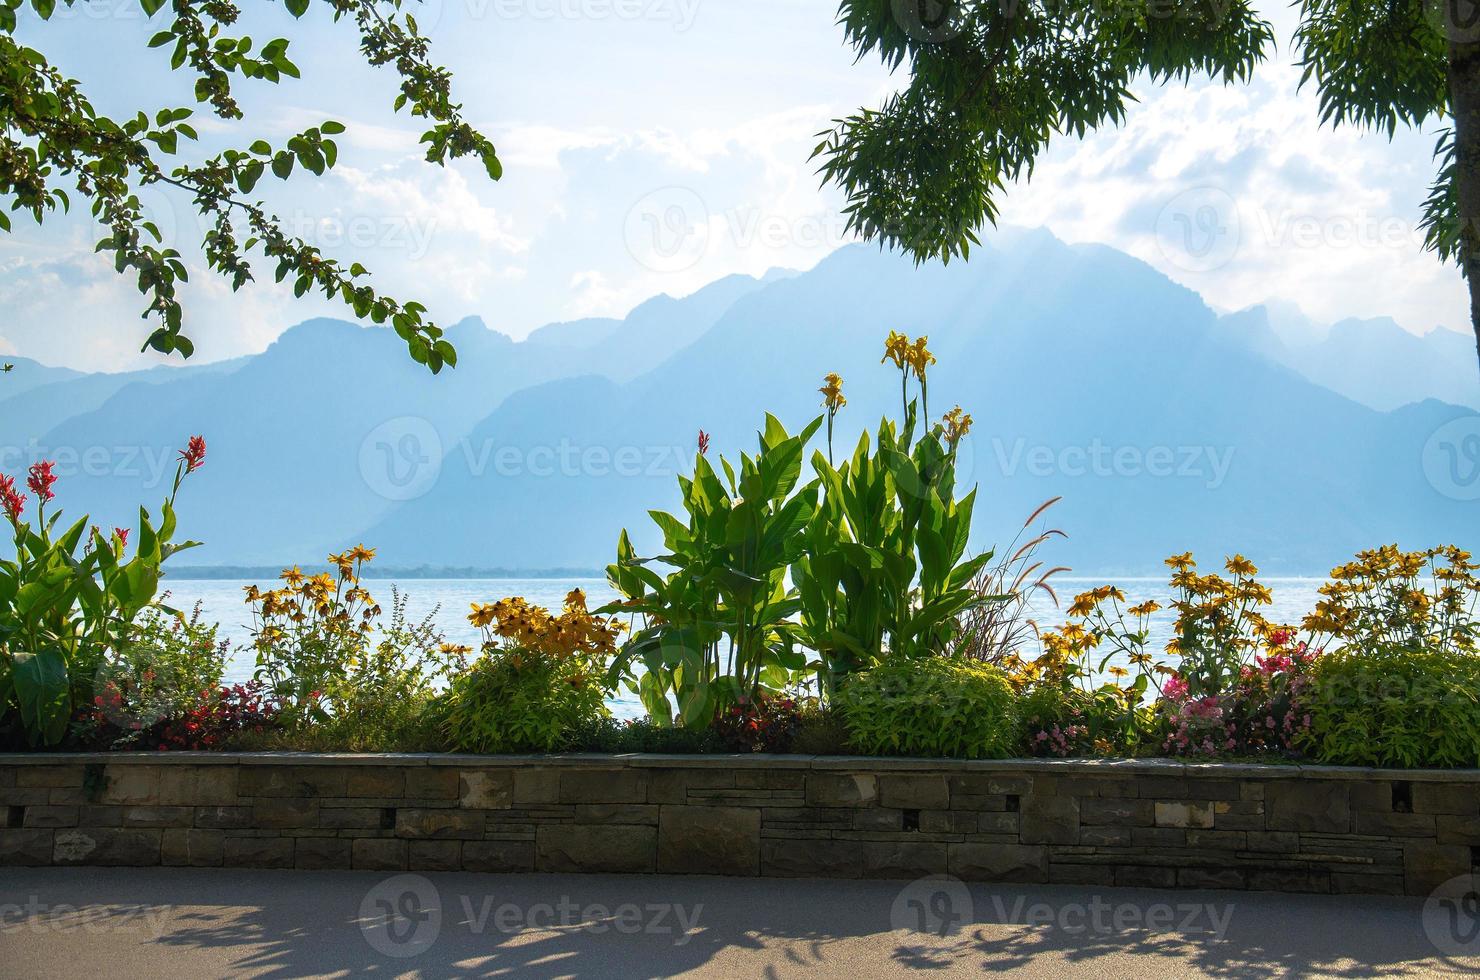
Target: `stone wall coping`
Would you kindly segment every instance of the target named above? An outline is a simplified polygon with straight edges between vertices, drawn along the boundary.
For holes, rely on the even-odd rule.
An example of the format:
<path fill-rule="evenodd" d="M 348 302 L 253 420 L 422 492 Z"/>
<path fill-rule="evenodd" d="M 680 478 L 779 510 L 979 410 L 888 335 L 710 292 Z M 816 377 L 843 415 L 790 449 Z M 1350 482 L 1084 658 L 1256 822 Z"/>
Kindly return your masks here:
<path fill-rule="evenodd" d="M 613 770 L 655 768 L 802 770 L 849 772 L 1012 772 L 1115 777 L 1158 776 L 1207 779 L 1280 778 L 1369 781 L 1390 780 L 1480 784 L 1480 769 L 1388 769 L 1298 764 L 1215 763 L 1156 758 L 1138 759 L 1035 759 L 971 760 L 887 757 L 743 754 L 708 755 L 642 754 L 476 755 L 401 753 L 192 752 L 89 752 L 81 753 L 0 753 L 0 766 L 30 766 L 104 764 L 278 766 L 358 766 L 518 768 L 531 766 Z"/>

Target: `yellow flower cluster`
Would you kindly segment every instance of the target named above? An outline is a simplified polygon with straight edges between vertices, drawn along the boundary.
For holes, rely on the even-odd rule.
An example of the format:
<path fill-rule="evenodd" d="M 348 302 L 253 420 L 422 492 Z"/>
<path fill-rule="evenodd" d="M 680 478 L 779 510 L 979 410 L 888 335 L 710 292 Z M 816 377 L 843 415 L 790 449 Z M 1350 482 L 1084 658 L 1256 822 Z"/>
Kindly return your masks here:
<path fill-rule="evenodd" d="M 902 370 L 909 368 L 922 383 L 925 379 L 928 366 L 937 362 L 936 357 L 927 349 L 928 337 L 922 336 L 911 342 L 907 335 L 891 330 L 885 345 L 885 354 L 880 363 L 892 362 Z"/>
<path fill-rule="evenodd" d="M 536 652 L 543 655 L 560 658 L 609 656 L 615 652 L 617 639 L 626 626 L 616 619 L 594 616 L 589 612 L 583 591 L 575 588 L 566 597 L 563 610 L 559 615 L 552 615 L 547 609 L 529 604 L 523 597 L 510 597 L 491 604 L 473 604 L 467 621 L 484 632 L 484 650 L 502 647 Z"/>
<path fill-rule="evenodd" d="M 1227 651 L 1243 656 L 1256 650 L 1284 627 L 1269 622 L 1257 609 L 1273 603 L 1272 591 L 1257 580 L 1258 568 L 1243 555 L 1235 555 L 1225 560 L 1225 568 L 1231 579 L 1215 574 L 1200 575 L 1191 553 L 1166 558 L 1165 564 L 1174 571 L 1169 582 L 1180 593 L 1172 605 L 1178 613 L 1174 638 L 1166 645 L 1168 653 L 1185 653 L 1189 643 L 1194 642 L 1204 649 Z"/>
<path fill-rule="evenodd" d="M 1480 605 L 1480 579 L 1470 553 L 1453 545 L 1418 551 L 1403 552 L 1394 544 L 1358 553 L 1355 560 L 1333 569 L 1330 581 L 1319 590 L 1323 598 L 1301 625 L 1314 636 L 1340 641 L 1364 640 L 1382 643 L 1417 644 L 1474 652 L 1480 636 L 1476 605 Z"/>
<path fill-rule="evenodd" d="M 256 647 L 265 648 L 287 640 L 293 630 L 308 627 L 321 628 L 331 632 L 368 634 L 382 611 L 371 594 L 360 585 L 360 573 L 364 564 L 374 559 L 375 551 L 360 545 L 344 553 L 331 555 L 326 560 L 339 571 L 338 577 L 327 573 L 307 575 L 297 565 L 284 570 L 279 577 L 283 585 L 278 589 L 263 590 L 254 584 L 244 587 L 246 603 L 254 608 Z"/>

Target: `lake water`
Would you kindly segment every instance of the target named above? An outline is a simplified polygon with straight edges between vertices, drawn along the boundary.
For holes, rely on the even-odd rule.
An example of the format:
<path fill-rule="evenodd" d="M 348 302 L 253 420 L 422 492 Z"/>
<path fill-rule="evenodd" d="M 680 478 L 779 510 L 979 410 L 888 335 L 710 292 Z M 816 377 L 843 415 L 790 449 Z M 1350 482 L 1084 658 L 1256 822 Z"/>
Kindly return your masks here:
<path fill-rule="evenodd" d="M 449 641 L 477 647 L 481 635 L 465 619 L 471 604 L 492 602 L 508 596 L 521 596 L 535 604 L 558 610 L 570 589 L 583 588 L 593 609 L 616 597 L 604 579 L 416 579 L 400 581 L 366 580 L 365 585 L 388 610 L 394 586 L 406 600 L 408 619 L 415 623 L 432 614 Z M 187 610 L 200 602 L 203 619 L 221 623 L 221 638 L 231 641 L 232 649 L 226 677 L 230 683 L 250 679 L 254 666 L 251 642 L 249 607 L 244 603 L 245 580 L 187 580 L 167 579 L 171 605 Z M 1274 591 L 1274 605 L 1263 612 L 1273 622 L 1296 623 L 1314 607 L 1323 578 L 1270 578 L 1262 580 Z M 1171 594 L 1164 577 L 1114 579 L 1125 592 L 1130 605 L 1154 598 L 1166 606 Z M 1102 579 L 1062 577 L 1054 580 L 1061 599 L 1067 605 L 1073 594 L 1106 582 Z M 636 697 L 622 690 L 610 703 L 614 714 L 625 719 L 645 714 Z M 1152 650 L 1158 652 L 1170 636 L 1173 616 L 1164 611 L 1152 619 Z M 1045 628 L 1063 623 L 1065 617 L 1045 598 L 1037 604 L 1033 612 Z"/>

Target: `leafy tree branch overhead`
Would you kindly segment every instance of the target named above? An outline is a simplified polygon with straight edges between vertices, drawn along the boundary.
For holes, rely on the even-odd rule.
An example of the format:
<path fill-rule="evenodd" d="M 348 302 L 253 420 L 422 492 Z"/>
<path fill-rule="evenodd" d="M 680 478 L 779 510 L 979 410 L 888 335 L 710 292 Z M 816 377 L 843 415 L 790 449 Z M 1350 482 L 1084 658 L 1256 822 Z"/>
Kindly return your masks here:
<path fill-rule="evenodd" d="M 1125 122 L 1133 82 L 1144 75 L 1157 84 L 1203 77 L 1244 83 L 1273 52 L 1276 36 L 1248 0 L 841 0 L 838 19 L 860 58 L 875 55 L 892 69 L 907 64 L 909 83 L 878 106 L 836 121 L 814 152 L 822 177 L 846 192 L 849 230 L 920 259 L 966 257 L 984 223 L 996 221 L 1005 184 L 1030 175 L 1052 138 Z M 1421 217 L 1429 249 L 1459 264 L 1469 283 L 1472 322 L 1480 354 L 1480 0 L 1301 0 L 1301 21 L 1293 42 L 1307 83 L 1316 86 L 1324 123 L 1371 128 L 1391 136 L 1398 127 L 1440 123 L 1437 175 Z"/>
<path fill-rule="evenodd" d="M 117 119 L 98 113 L 79 82 L 68 78 L 41 53 L 15 37 L 21 17 L 53 18 L 57 0 L 0 0 L 0 205 L 0 230 L 11 231 L 13 213 L 26 212 L 39 224 L 80 196 L 106 231 L 96 249 L 112 253 L 117 272 L 134 275 L 147 303 L 143 316 L 154 323 L 143 348 L 190 357 L 193 350 L 177 288 L 188 275 L 179 251 L 146 216 L 136 193 L 148 185 L 169 185 L 188 198 L 207 229 L 202 244 L 206 264 L 237 290 L 254 279 L 253 258 L 267 259 L 279 283 L 291 279 L 297 297 L 315 289 L 348 305 L 359 318 L 390 324 L 407 344 L 411 357 L 434 372 L 456 363 L 456 352 L 421 304 L 385 296 L 367 283 L 368 271 L 357 262 L 342 262 L 286 231 L 264 201 L 252 196 L 263 176 L 289 181 L 296 169 L 320 177 L 336 164 L 342 124 L 329 120 L 295 134 L 279 146 L 259 138 L 192 163 L 174 160 L 184 144 L 198 140 L 191 107 L 167 107 Z M 393 108 L 427 120 L 425 160 L 440 165 L 468 155 L 480 160 L 490 179 L 499 180 L 503 169 L 492 142 L 466 122 L 460 105 L 452 100 L 450 72 L 430 61 L 429 46 L 405 0 L 282 0 L 293 17 L 302 17 L 315 1 L 332 7 L 334 20 L 353 23 L 365 62 L 393 69 L 401 80 Z M 299 77 L 287 38 L 261 44 L 232 32 L 241 8 L 229 0 L 139 0 L 145 13 L 162 25 L 147 43 L 175 69 L 193 74 L 195 101 L 224 121 L 244 119 L 233 88 L 245 81 L 274 83 Z M 61 0 L 69 7 L 88 0 Z"/>

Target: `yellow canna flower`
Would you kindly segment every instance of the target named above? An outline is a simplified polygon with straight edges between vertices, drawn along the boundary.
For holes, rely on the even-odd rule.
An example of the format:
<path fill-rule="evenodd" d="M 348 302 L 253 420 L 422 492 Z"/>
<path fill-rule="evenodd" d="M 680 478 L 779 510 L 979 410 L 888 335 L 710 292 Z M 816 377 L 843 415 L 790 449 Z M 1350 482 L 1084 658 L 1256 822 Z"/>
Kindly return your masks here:
<path fill-rule="evenodd" d="M 909 362 L 911 349 L 909 338 L 905 335 L 891 330 L 885 344 L 885 354 L 880 363 L 885 363 L 891 361 L 900 369 L 904 369 Z"/>
<path fill-rule="evenodd" d="M 905 355 L 905 360 L 921 382 L 925 381 L 927 367 L 931 364 L 937 363 L 937 359 L 927 348 L 928 337 L 923 336 L 916 339 L 913 345 L 907 348 Z"/>
<path fill-rule="evenodd" d="M 968 434 L 973 423 L 972 416 L 964 412 L 962 407 L 958 405 L 943 416 L 942 421 L 946 440 L 950 448 L 954 449 L 959 441 Z"/>
<path fill-rule="evenodd" d="M 831 413 L 835 413 L 848 403 L 842 392 L 843 379 L 836 373 L 830 373 L 825 376 L 824 386 L 818 390 L 824 397 L 824 405 Z"/>

